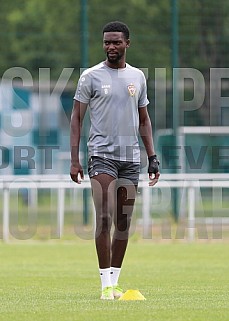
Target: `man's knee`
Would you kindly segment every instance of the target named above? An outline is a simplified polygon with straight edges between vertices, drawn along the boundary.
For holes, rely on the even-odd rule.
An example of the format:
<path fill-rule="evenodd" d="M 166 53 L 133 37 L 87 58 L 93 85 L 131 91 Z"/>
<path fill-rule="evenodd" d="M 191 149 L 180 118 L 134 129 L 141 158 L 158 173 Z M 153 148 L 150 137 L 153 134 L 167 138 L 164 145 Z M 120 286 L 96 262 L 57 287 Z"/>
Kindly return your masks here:
<path fill-rule="evenodd" d="M 117 229 L 115 229 L 114 234 L 114 239 L 119 240 L 127 240 L 129 237 L 129 229 L 126 229 L 121 231 Z"/>
<path fill-rule="evenodd" d="M 126 215 L 121 215 L 123 216 L 120 220 L 120 218 L 115 221 L 115 225 L 114 236 L 116 239 L 124 240 L 122 239 L 128 239 L 129 235 L 129 231 L 131 222 L 131 217 Z"/>
<path fill-rule="evenodd" d="M 108 215 L 100 215 L 97 217 L 96 224 L 96 235 L 98 236 L 102 233 L 106 232 L 110 232 L 112 223 L 112 220 L 111 215 L 107 214 Z"/>

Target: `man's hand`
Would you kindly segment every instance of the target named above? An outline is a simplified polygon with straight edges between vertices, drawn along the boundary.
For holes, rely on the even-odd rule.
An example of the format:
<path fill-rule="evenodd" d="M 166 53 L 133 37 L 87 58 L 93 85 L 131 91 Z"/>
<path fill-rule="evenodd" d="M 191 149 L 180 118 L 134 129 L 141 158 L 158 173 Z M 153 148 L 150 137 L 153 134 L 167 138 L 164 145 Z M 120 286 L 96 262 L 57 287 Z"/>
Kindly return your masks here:
<path fill-rule="evenodd" d="M 148 158 L 149 162 L 148 170 L 150 182 L 149 181 L 149 186 L 153 186 L 157 183 L 160 176 L 159 170 L 159 166 L 160 162 L 158 160 L 156 155 L 154 155 Z"/>
<path fill-rule="evenodd" d="M 79 184 L 81 184 L 81 180 L 85 179 L 84 178 L 83 170 L 81 164 L 78 162 L 73 165 L 71 165 L 70 176 L 73 181 Z"/>

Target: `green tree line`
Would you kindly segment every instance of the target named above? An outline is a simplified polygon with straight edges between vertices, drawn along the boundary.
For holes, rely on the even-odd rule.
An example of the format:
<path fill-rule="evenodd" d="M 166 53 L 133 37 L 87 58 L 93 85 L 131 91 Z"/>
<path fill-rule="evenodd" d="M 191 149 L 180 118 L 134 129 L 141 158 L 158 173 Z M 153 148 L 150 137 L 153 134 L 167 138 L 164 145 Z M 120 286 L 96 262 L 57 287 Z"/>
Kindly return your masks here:
<path fill-rule="evenodd" d="M 74 68 L 73 76 L 74 82 L 82 64 L 81 49 L 81 0 L 8 0 L 10 1 L 0 0 L 0 40 L 1 44 L 0 57 L 0 78 L 8 68 L 17 66 L 27 68 L 34 78 L 38 78 L 38 70 L 45 67 L 51 69 L 51 76 L 53 80 L 57 79 L 64 68 Z M 171 76 L 171 47 L 172 37 L 171 14 L 171 0 L 134 0 L 110 2 L 99 0 L 88 0 L 88 38 L 89 66 L 94 65 L 104 59 L 104 54 L 102 48 L 102 35 L 101 30 L 104 24 L 112 20 L 120 20 L 125 22 L 129 25 L 131 33 L 131 47 L 128 51 L 127 61 L 140 68 L 148 68 L 149 77 L 153 82 L 155 68 L 165 68 Z M 179 17 L 179 66 L 195 68 L 201 71 L 207 80 L 209 76 L 209 68 L 214 67 L 228 67 L 229 27 L 229 0 L 219 0 L 215 2 L 211 0 L 177 0 Z M 208 101 L 206 99 L 204 111 L 206 115 Z"/>
<path fill-rule="evenodd" d="M 51 67 L 54 79 L 64 67 L 79 68 L 81 63 L 80 51 L 81 27 L 80 29 L 81 11 L 80 1 L 70 0 L 65 1 L 57 0 L 8 0 L 10 1 L 0 0 L 0 37 L 1 43 L 0 60 L 1 76 L 8 67 L 19 66 L 27 68 L 33 75 L 37 74 L 38 67 Z M 135 65 L 152 70 L 157 67 L 171 68 L 171 2 L 167 0 L 138 0 L 120 1 L 111 3 L 100 0 L 88 0 L 88 29 L 89 65 L 93 65 L 104 58 L 102 47 L 101 29 L 105 23 L 111 20 L 119 20 L 124 21 L 130 26 L 132 46 L 128 53 L 128 60 Z M 210 67 L 221 67 L 228 64 L 228 57 L 227 52 L 229 44 L 229 4 L 227 0 L 219 0 L 215 2 L 208 0 L 178 0 L 179 20 L 179 61 L 181 67 L 193 67 L 206 72 Z"/>

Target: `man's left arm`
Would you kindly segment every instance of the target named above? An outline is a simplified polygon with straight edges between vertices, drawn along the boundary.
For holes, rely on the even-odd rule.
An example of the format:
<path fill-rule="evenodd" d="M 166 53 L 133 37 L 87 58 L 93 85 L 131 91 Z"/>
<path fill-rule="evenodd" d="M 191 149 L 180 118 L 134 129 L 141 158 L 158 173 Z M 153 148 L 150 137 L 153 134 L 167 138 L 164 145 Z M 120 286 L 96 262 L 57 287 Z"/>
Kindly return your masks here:
<path fill-rule="evenodd" d="M 158 181 L 160 175 L 159 170 L 159 162 L 156 155 L 154 147 L 153 137 L 152 132 L 152 127 L 149 115 L 147 110 L 147 106 L 138 109 L 139 111 L 139 132 L 146 150 L 149 162 L 148 170 L 150 182 L 149 184 L 150 186 L 154 186 Z"/>

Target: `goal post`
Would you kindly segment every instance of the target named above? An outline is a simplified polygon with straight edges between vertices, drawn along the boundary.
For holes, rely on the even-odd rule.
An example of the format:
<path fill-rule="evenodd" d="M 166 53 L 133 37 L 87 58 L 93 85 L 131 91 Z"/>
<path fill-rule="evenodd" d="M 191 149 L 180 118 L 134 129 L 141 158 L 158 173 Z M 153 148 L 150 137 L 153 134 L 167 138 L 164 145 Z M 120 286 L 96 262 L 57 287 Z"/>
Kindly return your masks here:
<path fill-rule="evenodd" d="M 177 132 L 176 147 L 174 144 L 174 132 L 172 128 L 166 129 L 160 129 L 155 132 L 155 144 L 158 156 L 160 159 L 160 170 L 162 175 L 172 173 L 181 174 L 194 173 L 192 174 L 203 173 L 209 174 L 209 179 L 213 173 L 224 173 L 229 172 L 229 126 L 182 126 L 178 128 Z M 174 218 L 176 219 L 183 215 L 182 208 L 185 208 L 185 198 L 183 198 L 180 207 L 180 211 L 178 207 L 173 205 Z M 174 205 L 178 203 L 180 199 L 179 188 L 176 193 L 173 194 L 173 199 Z"/>

